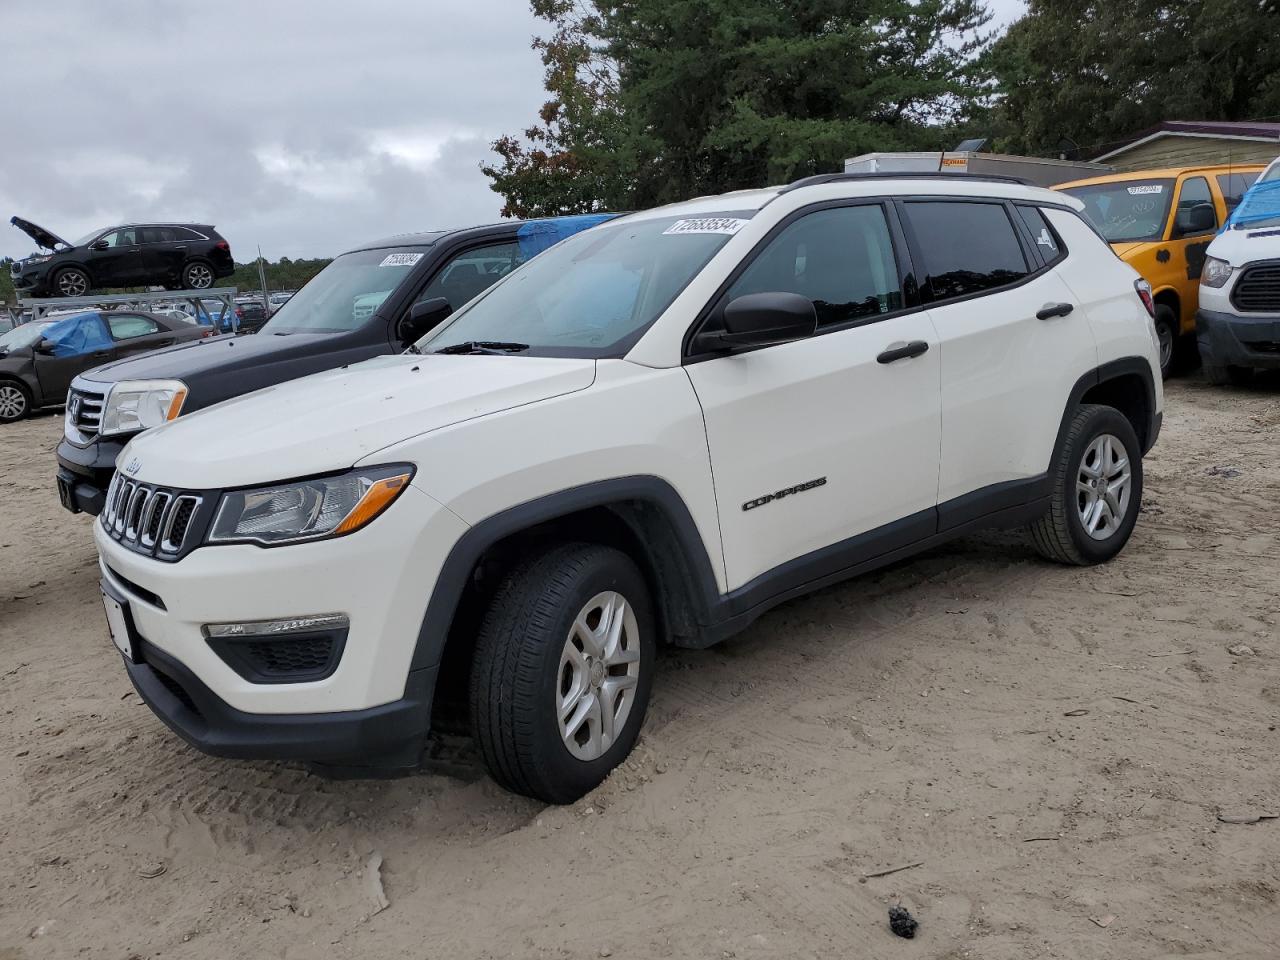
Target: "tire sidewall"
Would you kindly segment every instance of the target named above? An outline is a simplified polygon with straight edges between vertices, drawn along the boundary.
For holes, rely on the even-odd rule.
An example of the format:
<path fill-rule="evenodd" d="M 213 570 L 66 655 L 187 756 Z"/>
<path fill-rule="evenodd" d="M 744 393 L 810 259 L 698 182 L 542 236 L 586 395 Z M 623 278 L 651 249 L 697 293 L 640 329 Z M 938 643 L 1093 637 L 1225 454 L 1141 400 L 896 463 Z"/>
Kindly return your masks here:
<path fill-rule="evenodd" d="M 1161 372 L 1163 379 L 1168 379 L 1172 373 L 1177 362 L 1179 338 L 1178 322 L 1172 308 L 1158 304 L 1154 321 L 1158 336 L 1161 326 L 1168 329 L 1170 341 L 1170 352 L 1166 363 L 1163 357 L 1160 358 L 1162 363 Z"/>
<path fill-rule="evenodd" d="M 1065 452 L 1068 465 L 1064 506 L 1068 531 L 1073 543 L 1083 556 L 1091 563 L 1105 562 L 1118 554 L 1129 540 L 1141 510 L 1143 489 L 1143 468 L 1141 447 L 1131 423 L 1118 411 L 1109 407 L 1098 407 L 1090 415 L 1087 428 L 1078 434 Z M 1118 530 L 1105 540 L 1096 540 L 1088 534 L 1079 515 L 1075 486 L 1083 458 L 1090 444 L 1102 434 L 1110 434 L 1122 442 L 1131 467 L 1131 488 L 1129 509 Z"/>
<path fill-rule="evenodd" d="M 17 416 L 8 416 L 0 415 L 0 423 L 11 423 L 19 421 L 30 415 L 33 407 L 33 402 L 31 391 L 19 381 L 7 379 L 2 379 L 0 383 L 0 387 L 16 387 L 25 401 L 25 406 Z"/>
<path fill-rule="evenodd" d="M 568 800 L 576 799 L 598 785 L 633 749 L 646 713 L 656 661 L 656 623 L 646 582 L 634 564 L 621 552 L 609 550 L 602 560 L 579 576 L 553 622 L 538 670 L 537 688 L 542 692 L 537 701 L 534 730 L 529 744 L 537 767 L 548 787 Z M 561 738 L 555 707 L 561 652 L 574 620 L 585 604 L 599 593 L 611 590 L 618 592 L 632 608 L 640 634 L 640 667 L 634 702 L 621 734 L 604 754 L 592 761 L 582 761 L 571 754 Z"/>

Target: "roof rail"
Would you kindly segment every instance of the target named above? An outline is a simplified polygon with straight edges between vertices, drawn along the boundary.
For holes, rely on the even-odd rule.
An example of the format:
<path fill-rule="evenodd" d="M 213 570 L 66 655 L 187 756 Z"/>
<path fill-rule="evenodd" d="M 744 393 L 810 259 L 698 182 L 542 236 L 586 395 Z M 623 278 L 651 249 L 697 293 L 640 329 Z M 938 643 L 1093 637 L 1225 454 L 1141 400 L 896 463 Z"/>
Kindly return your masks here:
<path fill-rule="evenodd" d="M 967 180 L 972 181 L 1008 183 L 1027 186 L 1033 186 L 1030 181 L 1020 178 L 1002 175 L 936 171 L 904 171 L 902 172 L 880 172 L 870 173 L 862 172 L 821 174 L 799 179 L 781 189 L 779 193 L 786 193 L 799 188 L 835 182 L 873 180 Z"/>

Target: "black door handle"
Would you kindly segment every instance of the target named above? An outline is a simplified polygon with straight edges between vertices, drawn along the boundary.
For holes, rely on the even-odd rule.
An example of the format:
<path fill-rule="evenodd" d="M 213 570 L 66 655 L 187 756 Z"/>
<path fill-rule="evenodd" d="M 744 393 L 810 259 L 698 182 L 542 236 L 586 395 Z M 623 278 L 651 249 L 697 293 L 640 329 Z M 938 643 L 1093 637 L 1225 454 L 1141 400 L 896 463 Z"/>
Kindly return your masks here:
<path fill-rule="evenodd" d="M 878 355 L 877 361 L 882 364 L 887 364 L 899 360 L 918 356 L 928 351 L 930 345 L 924 341 L 913 341 L 902 345 L 890 347 Z"/>
<path fill-rule="evenodd" d="M 1074 308 L 1072 304 L 1068 303 L 1058 303 L 1054 304 L 1046 304 L 1038 311 L 1036 315 L 1038 319 L 1043 320 L 1059 317 L 1064 317 L 1072 313 Z"/>

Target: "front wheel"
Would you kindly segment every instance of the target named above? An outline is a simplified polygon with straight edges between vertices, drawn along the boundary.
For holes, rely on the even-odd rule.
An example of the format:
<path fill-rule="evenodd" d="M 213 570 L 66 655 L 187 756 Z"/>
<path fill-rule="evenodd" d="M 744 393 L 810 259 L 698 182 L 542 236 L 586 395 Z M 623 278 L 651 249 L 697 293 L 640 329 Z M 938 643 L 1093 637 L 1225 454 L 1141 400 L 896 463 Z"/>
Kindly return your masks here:
<path fill-rule="evenodd" d="M 607 546 L 567 543 L 528 560 L 506 576 L 490 602 L 479 631 L 472 668 L 470 696 L 472 734 L 493 778 L 506 788 L 550 803 L 571 803 L 598 785 L 631 751 L 644 718 L 652 682 L 656 647 L 656 625 L 645 579 L 627 555 Z"/>
<path fill-rule="evenodd" d="M 65 297 L 80 297 L 88 294 L 92 286 L 91 279 L 85 271 L 77 267 L 67 267 L 60 270 L 54 278 L 52 285 L 58 296 Z"/>
<path fill-rule="evenodd" d="M 30 394 L 23 385 L 15 381 L 0 380 L 0 423 L 8 423 L 23 419 L 30 412 L 32 405 Z"/>
<path fill-rule="evenodd" d="M 1033 542 L 1041 556 L 1065 564 L 1090 565 L 1109 561 L 1121 551 L 1132 533 L 1141 505 L 1143 478 L 1141 448 L 1132 425 L 1117 409 L 1100 405 L 1082 405 L 1074 415 L 1051 471 L 1052 488 L 1049 511 L 1029 527 Z"/>

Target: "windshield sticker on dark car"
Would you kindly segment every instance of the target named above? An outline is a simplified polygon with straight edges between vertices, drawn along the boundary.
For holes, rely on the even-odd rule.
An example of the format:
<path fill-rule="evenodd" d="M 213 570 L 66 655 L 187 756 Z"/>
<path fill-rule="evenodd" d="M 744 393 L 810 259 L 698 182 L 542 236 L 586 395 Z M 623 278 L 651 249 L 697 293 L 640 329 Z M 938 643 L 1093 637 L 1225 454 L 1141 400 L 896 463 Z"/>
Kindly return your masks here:
<path fill-rule="evenodd" d="M 412 266 L 419 262 L 425 254 L 422 253 L 394 253 L 386 256 L 379 265 L 381 267 L 395 267 Z"/>
<path fill-rule="evenodd" d="M 731 235 L 735 234 L 750 221 L 744 219 L 725 217 L 711 218 L 682 219 L 677 221 L 663 231 L 664 235 L 701 234 L 714 234 Z"/>

